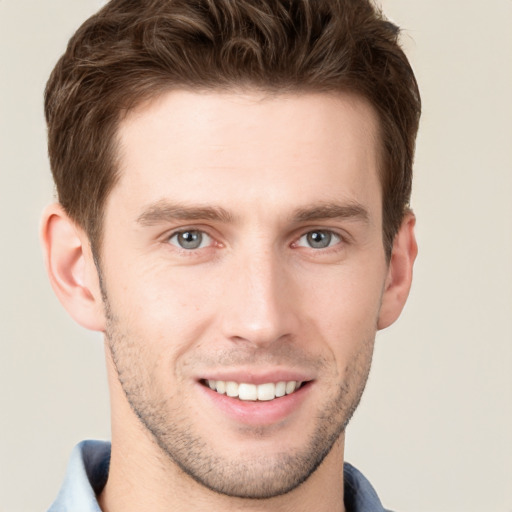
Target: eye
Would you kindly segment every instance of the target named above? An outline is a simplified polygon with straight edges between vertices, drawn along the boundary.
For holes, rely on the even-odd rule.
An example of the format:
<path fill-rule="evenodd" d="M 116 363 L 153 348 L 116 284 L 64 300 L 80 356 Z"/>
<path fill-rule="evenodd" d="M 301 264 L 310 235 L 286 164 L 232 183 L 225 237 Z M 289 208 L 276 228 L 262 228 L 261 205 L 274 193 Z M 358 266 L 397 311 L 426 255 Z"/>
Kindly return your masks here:
<path fill-rule="evenodd" d="M 307 233 L 300 237 L 297 243 L 297 246 L 305 247 L 309 247 L 315 249 L 323 249 L 337 244 L 341 242 L 341 237 L 335 233 L 331 231 L 325 230 L 315 230 Z"/>
<path fill-rule="evenodd" d="M 197 230 L 186 230 L 175 233 L 169 238 L 169 242 L 173 245 L 182 249 L 189 250 L 199 249 L 207 246 L 211 244 L 212 240 L 209 235 L 201 231 Z"/>

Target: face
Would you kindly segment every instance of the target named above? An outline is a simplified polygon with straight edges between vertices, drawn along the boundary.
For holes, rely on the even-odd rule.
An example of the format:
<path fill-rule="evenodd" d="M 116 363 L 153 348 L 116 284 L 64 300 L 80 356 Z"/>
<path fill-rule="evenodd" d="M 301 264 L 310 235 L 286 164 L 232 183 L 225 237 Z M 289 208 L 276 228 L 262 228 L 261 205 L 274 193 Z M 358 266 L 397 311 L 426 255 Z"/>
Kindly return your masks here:
<path fill-rule="evenodd" d="M 129 114 L 120 127 L 120 179 L 106 204 L 101 262 L 102 283 L 107 315 L 107 341 L 122 390 L 134 414 L 125 421 L 141 421 L 145 433 L 156 441 L 162 456 L 205 486 L 231 496 L 262 498 L 286 493 L 307 479 L 335 446 L 362 394 L 369 370 L 382 295 L 388 273 L 382 239 L 381 195 L 378 174 L 377 120 L 370 106 L 354 96 L 311 94 L 269 97 L 259 93 L 192 93 L 173 91 Z"/>

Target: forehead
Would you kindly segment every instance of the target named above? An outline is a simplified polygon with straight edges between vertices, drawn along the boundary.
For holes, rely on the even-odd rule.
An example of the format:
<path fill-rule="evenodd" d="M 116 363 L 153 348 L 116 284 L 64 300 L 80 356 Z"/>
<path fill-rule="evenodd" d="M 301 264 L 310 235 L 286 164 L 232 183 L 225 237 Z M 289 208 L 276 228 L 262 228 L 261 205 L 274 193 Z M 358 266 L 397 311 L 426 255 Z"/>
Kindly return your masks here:
<path fill-rule="evenodd" d="M 121 123 L 118 134 L 120 151 L 120 179 L 111 195 L 122 196 L 124 203 L 142 208 L 149 203 L 170 197 L 174 201 L 200 203 L 218 202 L 221 207 L 251 205 L 279 202 L 283 208 L 300 206 L 300 202 L 343 200 L 374 203 L 376 210 L 380 205 L 380 189 L 378 177 L 378 123 L 376 114 L 368 102 L 352 94 L 286 94 L 271 95 L 258 91 L 232 92 L 191 92 L 176 90 L 167 93 L 131 111 Z"/>

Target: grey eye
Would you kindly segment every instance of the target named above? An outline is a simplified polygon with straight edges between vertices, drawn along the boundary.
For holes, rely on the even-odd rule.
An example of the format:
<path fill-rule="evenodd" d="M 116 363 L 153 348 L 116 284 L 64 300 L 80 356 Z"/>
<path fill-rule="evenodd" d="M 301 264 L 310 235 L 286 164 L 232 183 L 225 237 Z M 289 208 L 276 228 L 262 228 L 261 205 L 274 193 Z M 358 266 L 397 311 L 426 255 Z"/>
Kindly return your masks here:
<path fill-rule="evenodd" d="M 309 247 L 315 249 L 323 249 L 340 242 L 341 238 L 336 234 L 331 231 L 325 230 L 315 230 L 307 233 L 300 238 L 298 244 L 300 246 Z"/>
<path fill-rule="evenodd" d="M 209 236 L 205 233 L 201 231 L 197 230 L 188 230 L 176 233 L 169 238 L 169 242 L 174 245 L 180 248 L 188 250 L 192 250 L 201 248 L 206 246 L 210 244 L 211 240 Z"/>

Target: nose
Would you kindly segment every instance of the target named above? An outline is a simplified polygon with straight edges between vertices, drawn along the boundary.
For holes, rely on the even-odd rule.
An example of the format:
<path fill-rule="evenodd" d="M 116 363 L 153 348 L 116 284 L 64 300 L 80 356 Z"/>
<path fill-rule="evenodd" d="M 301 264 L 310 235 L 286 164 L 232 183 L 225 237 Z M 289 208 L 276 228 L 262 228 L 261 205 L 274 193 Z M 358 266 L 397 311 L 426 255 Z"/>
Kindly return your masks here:
<path fill-rule="evenodd" d="M 222 328 L 224 336 L 231 340 L 239 343 L 244 342 L 258 347 L 262 347 L 283 339 L 293 337 L 298 328 L 299 318 L 297 307 L 298 295 L 295 288 L 292 274 L 280 257 L 271 250 L 241 254 L 232 267 L 227 279 L 223 296 Z"/>

